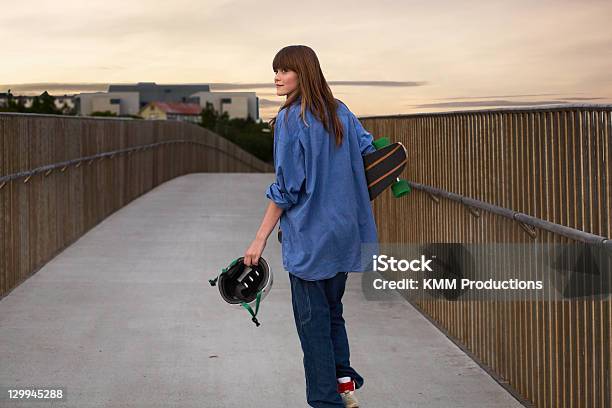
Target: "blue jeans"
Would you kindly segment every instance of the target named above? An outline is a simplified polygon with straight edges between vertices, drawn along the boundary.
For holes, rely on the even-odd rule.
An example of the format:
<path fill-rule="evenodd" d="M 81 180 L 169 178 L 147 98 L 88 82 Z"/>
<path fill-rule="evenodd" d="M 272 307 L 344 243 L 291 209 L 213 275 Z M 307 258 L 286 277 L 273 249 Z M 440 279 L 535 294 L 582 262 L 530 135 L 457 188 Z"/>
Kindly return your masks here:
<path fill-rule="evenodd" d="M 303 361 L 305 373 L 307 403 L 314 408 L 344 407 L 342 399 L 337 390 L 337 378 L 348 376 L 354 380 L 356 388 L 360 388 L 365 380 L 350 366 L 350 356 L 348 339 L 342 314 L 343 306 L 341 302 L 348 276 L 348 272 L 338 272 L 335 277 L 323 280 L 311 281 L 304 280 L 289 273 L 294 317 L 303 353 Z"/>

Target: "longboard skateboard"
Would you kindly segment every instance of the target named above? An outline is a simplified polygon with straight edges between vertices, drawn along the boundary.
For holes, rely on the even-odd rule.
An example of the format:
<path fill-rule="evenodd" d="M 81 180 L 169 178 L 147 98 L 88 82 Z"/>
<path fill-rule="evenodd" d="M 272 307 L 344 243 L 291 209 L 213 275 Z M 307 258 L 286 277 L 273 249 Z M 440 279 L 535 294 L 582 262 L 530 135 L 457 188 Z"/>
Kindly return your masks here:
<path fill-rule="evenodd" d="M 399 142 L 389 144 L 386 138 L 378 139 L 374 144 L 377 150 L 363 156 L 364 165 L 370 200 L 374 200 L 379 195 L 389 186 L 393 185 L 392 190 L 395 197 L 398 198 L 410 192 L 410 187 L 406 182 L 399 179 L 399 176 L 405 168 L 407 161 L 407 155 L 405 147 Z"/>
<path fill-rule="evenodd" d="M 404 180 L 400 180 L 399 176 L 405 168 L 407 161 L 407 153 L 405 148 L 402 144 L 398 142 L 390 144 L 388 138 L 384 137 L 376 140 L 373 144 L 377 150 L 363 156 L 364 165 L 370 200 L 373 200 L 391 185 L 394 197 L 399 198 L 409 193 L 411 189 L 408 183 Z M 279 226 L 277 237 L 279 242 L 282 242 L 282 232 Z"/>

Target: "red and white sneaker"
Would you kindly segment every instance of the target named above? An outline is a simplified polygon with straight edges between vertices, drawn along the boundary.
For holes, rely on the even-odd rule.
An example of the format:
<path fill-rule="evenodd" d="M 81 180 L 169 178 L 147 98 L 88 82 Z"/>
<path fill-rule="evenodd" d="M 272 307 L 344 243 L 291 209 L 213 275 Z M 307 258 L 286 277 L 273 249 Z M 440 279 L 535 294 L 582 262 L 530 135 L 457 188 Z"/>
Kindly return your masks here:
<path fill-rule="evenodd" d="M 340 393 L 346 408 L 359 408 L 359 404 L 354 394 L 355 390 L 355 383 L 352 379 L 351 381 L 344 383 L 338 383 L 338 392 Z"/>

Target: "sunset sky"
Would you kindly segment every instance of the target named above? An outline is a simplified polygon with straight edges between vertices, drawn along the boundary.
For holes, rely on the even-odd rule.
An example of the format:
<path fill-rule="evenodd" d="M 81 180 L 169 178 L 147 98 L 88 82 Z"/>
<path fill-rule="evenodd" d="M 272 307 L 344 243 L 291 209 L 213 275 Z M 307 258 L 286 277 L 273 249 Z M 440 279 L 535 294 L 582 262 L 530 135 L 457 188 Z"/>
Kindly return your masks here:
<path fill-rule="evenodd" d="M 232 90 L 255 91 L 260 99 L 260 116 L 265 119 L 273 116 L 284 97 L 276 96 L 271 63 L 277 51 L 286 45 L 301 44 L 314 48 L 333 93 L 359 116 L 441 111 L 557 103 L 612 103 L 612 2 L 595 0 L 577 1 L 360 1 L 311 1 L 307 2 L 179 0 L 85 1 L 30 0 L 18 2 L 5 2 L 0 13 L 0 32 L 2 55 L 0 66 L 0 93 L 12 89 L 13 94 L 38 94 L 45 90 L 55 95 L 106 90 L 109 83 L 131 83 L 149 81 L 160 83 L 210 83 L 212 91 Z"/>

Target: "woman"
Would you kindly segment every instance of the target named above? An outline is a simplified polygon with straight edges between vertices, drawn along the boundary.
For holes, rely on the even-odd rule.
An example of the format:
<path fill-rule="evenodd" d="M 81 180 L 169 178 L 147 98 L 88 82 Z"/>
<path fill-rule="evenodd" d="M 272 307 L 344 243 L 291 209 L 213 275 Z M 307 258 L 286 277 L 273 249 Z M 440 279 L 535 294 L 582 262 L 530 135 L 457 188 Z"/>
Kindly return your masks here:
<path fill-rule="evenodd" d="M 362 260 L 372 260 L 362 249 L 362 243 L 377 243 L 377 232 L 368 193 L 362 155 L 374 151 L 372 137 L 343 103 L 334 98 L 321 70 L 316 54 L 307 46 L 298 45 L 282 48 L 273 59 L 277 94 L 288 96 L 277 116 L 270 123 L 274 128 L 274 160 L 276 180 L 266 189 L 266 196 L 271 200 L 255 238 L 244 254 L 245 265 L 256 264 L 264 249 L 268 238 L 280 217 L 283 267 L 289 272 L 294 318 L 303 353 L 307 401 L 311 407 L 359 407 L 353 391 L 363 386 L 364 380 L 350 365 L 349 345 L 343 317 L 342 298 L 349 272 L 363 271 Z"/>

